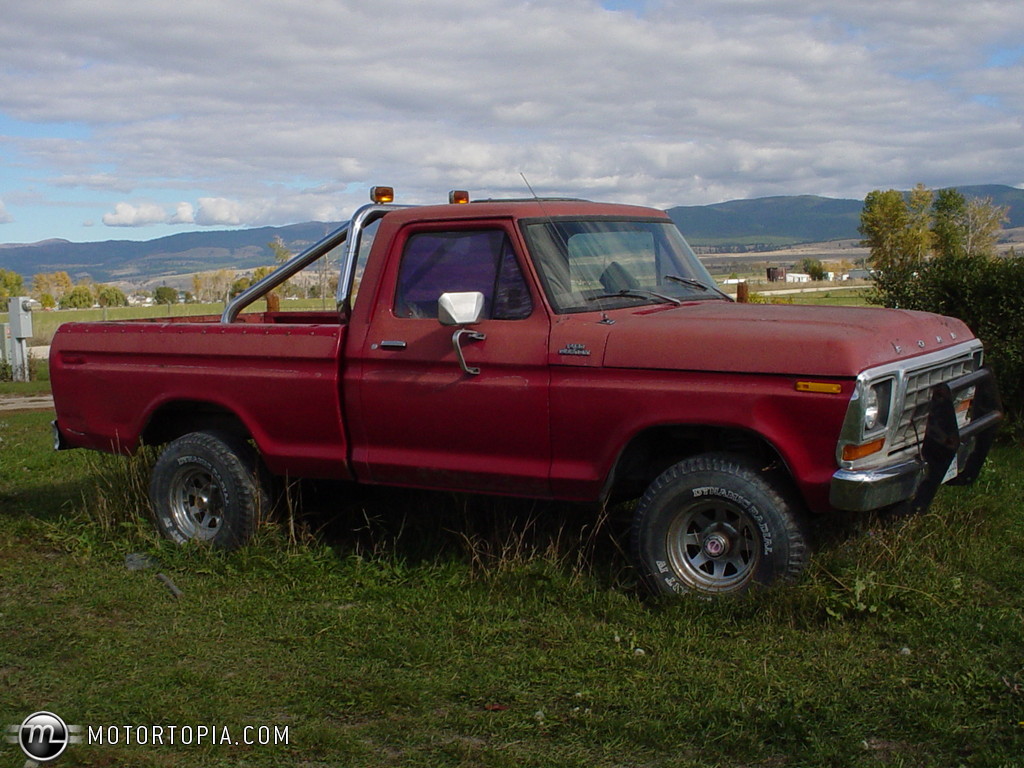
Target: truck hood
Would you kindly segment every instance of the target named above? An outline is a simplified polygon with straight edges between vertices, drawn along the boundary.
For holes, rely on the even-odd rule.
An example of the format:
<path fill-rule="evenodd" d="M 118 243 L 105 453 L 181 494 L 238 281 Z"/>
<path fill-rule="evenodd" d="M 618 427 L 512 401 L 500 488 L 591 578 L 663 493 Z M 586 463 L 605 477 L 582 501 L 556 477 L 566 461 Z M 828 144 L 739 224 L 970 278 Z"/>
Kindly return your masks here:
<path fill-rule="evenodd" d="M 875 366 L 947 348 L 974 338 L 969 328 L 958 319 L 922 312 L 876 308 L 839 308 L 812 306 L 742 304 L 720 301 L 710 301 L 674 307 L 655 307 L 614 313 L 614 324 L 608 325 L 603 364 L 609 367 L 812 375 L 827 377 L 849 377 Z"/>

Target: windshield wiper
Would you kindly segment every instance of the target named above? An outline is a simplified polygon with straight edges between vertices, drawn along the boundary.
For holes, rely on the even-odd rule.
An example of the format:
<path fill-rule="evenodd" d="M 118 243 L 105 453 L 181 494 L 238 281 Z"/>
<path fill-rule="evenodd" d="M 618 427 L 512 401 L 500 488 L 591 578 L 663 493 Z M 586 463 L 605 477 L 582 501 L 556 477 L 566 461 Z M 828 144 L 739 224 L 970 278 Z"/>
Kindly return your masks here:
<path fill-rule="evenodd" d="M 707 285 L 696 279 L 688 277 L 683 277 L 669 274 L 671 275 L 664 275 L 664 279 L 669 280 L 700 289 L 705 292 L 710 291 L 714 291 L 722 296 L 731 300 L 731 297 L 716 287 Z"/>
<path fill-rule="evenodd" d="M 646 299 L 654 298 L 664 303 L 670 303 L 678 306 L 682 304 L 680 300 L 669 296 L 645 289 L 624 289 L 618 292 L 602 294 L 586 298 L 590 301 L 623 297 L 627 298 Z"/>

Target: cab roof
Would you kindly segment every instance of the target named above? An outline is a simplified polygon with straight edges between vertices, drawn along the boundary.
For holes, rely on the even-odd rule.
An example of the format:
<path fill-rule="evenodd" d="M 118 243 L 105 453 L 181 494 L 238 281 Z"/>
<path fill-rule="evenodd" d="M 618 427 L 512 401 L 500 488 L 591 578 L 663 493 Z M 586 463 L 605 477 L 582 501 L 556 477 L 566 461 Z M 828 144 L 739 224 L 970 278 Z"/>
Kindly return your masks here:
<path fill-rule="evenodd" d="M 659 219 L 670 220 L 666 212 L 657 209 L 641 206 L 601 203 L 575 199 L 531 199 L 505 200 L 481 200 L 463 204 L 450 204 L 404 207 L 397 207 L 386 215 L 397 224 L 430 219 L 514 218 L 523 219 L 573 217 L 601 217 Z"/>

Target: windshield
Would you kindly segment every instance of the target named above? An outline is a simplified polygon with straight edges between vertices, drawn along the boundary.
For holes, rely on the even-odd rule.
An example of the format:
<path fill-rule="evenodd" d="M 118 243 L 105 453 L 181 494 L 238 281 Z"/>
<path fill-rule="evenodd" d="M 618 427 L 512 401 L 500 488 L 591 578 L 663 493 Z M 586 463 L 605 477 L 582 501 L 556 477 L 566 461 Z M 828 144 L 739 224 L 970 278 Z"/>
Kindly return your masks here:
<path fill-rule="evenodd" d="M 648 304 L 723 298 L 710 276 L 672 222 L 662 220 L 549 219 L 523 222 L 523 230 L 552 307 L 559 314 Z"/>

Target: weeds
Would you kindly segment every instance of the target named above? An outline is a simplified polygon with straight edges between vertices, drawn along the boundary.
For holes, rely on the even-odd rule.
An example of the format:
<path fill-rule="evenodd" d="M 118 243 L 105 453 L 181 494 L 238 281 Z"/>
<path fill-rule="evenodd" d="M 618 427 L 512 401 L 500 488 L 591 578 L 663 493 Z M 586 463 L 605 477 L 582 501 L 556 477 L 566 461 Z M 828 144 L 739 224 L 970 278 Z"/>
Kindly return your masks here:
<path fill-rule="evenodd" d="M 90 495 L 82 499 L 81 509 L 102 532 L 107 533 L 128 523 L 133 524 L 148 513 L 149 506 L 148 495 L 149 476 L 157 455 L 152 449 L 144 448 L 128 457 L 91 452 L 87 453 L 86 466 L 94 480 Z"/>
<path fill-rule="evenodd" d="M 584 520 L 576 519 L 559 505 L 488 500 L 481 503 L 488 508 L 483 515 L 472 509 L 470 500 L 461 500 L 464 505 L 460 528 L 447 530 L 459 541 L 472 573 L 477 577 L 496 576 L 539 563 L 575 578 L 593 577 L 596 561 L 609 544 L 619 546 L 611 530 L 610 512 L 604 507 L 595 512 L 576 510 L 576 517 L 585 516 Z M 618 548 L 617 555 L 625 555 Z"/>

